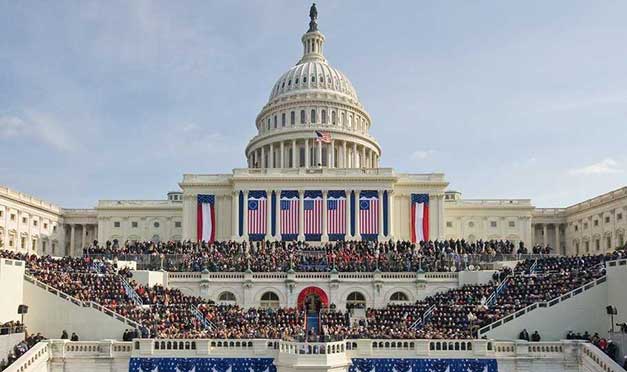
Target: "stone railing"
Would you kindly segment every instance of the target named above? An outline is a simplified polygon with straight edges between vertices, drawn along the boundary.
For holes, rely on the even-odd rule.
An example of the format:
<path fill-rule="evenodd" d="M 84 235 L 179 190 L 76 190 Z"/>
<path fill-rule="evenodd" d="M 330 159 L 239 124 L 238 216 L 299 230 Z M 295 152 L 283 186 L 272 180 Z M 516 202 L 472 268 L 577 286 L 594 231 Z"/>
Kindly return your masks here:
<path fill-rule="evenodd" d="M 539 308 L 546 308 L 554 306 L 560 303 L 597 286 L 607 281 L 607 276 L 603 276 L 584 285 L 551 300 L 542 302 L 537 302 L 504 317 L 479 329 L 478 332 L 479 338 L 488 332 L 529 312 Z"/>
<path fill-rule="evenodd" d="M 120 321 L 138 330 L 141 326 L 140 324 L 112 310 L 92 301 L 82 301 L 68 294 L 46 284 L 29 275 L 25 274 L 24 276 L 24 280 L 60 298 L 70 302 L 77 306 L 85 308 L 92 308 Z"/>
<path fill-rule="evenodd" d="M 583 366 L 589 371 L 598 372 L 622 372 L 626 371 L 622 367 L 594 345 L 590 344 L 583 344 L 581 350 L 581 358 Z"/>
<path fill-rule="evenodd" d="M 10 366 L 3 370 L 3 372 L 24 372 L 42 370 L 42 365 L 47 364 L 50 358 L 49 347 L 48 341 L 41 341 L 29 350 L 14 362 Z"/>

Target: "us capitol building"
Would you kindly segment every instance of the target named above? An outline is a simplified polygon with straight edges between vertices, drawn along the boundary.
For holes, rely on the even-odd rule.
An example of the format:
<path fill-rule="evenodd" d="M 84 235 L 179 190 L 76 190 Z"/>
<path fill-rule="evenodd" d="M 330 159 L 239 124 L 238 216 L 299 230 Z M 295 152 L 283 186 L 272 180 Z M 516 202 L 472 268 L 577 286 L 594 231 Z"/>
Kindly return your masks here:
<path fill-rule="evenodd" d="M 460 192 L 448 190 L 445 175 L 440 173 L 416 174 L 400 173 L 391 168 L 379 168 L 382 148 L 370 132 L 373 121 L 346 75 L 329 64 L 324 53 L 325 36 L 318 30 L 317 15 L 312 16 L 308 31 L 302 37 L 302 57 L 270 87 L 269 100 L 256 117 L 255 124 L 258 131 L 245 148 L 246 168 L 234 169 L 230 174 L 183 174 L 179 191 L 169 192 L 165 200 L 100 200 L 94 209 L 66 209 L 5 187 L 0 187 L 0 239 L 5 249 L 56 255 L 75 255 L 93 241 L 160 240 L 199 240 L 199 195 L 211 198 L 213 210 L 211 229 L 216 240 L 273 240 L 278 239 L 324 241 L 339 239 L 393 239 L 408 240 L 412 238 L 412 195 L 422 195 L 428 202 L 423 219 L 428 221 L 424 233 L 429 239 L 506 240 L 522 242 L 529 247 L 536 244 L 551 245 L 557 253 L 578 254 L 606 252 L 624 244 L 627 225 L 627 186 L 568 207 L 551 209 L 536 208 L 529 199 L 506 199 L 472 200 L 463 198 Z M 308 199 L 321 201 L 316 221 L 308 220 Z M 366 219 L 361 214 L 364 200 L 371 204 Z M 336 201 L 333 212 L 329 210 L 330 200 Z M 293 214 L 284 213 L 291 206 Z"/>

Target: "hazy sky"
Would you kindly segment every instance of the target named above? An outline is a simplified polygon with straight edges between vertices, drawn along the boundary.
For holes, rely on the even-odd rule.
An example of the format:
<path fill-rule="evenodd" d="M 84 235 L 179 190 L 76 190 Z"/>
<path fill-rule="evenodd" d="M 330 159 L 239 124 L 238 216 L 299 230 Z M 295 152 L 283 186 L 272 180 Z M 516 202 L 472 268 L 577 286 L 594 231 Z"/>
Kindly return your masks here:
<path fill-rule="evenodd" d="M 98 199 L 160 199 L 180 181 L 183 173 L 229 173 L 232 168 L 245 166 L 244 146 L 255 133 L 254 121 L 276 79 L 297 62 L 301 53 L 300 36 L 307 30 L 309 2 L 289 0 L 237 1 L 34 1 L 0 0 L 0 183 L 67 207 L 94 207 Z M 372 133 L 383 147 L 382 165 L 406 172 L 445 172 L 451 188 L 462 192 L 465 198 L 529 198 L 539 207 L 566 206 L 627 184 L 627 1 L 350 1 L 318 1 L 319 27 L 326 37 L 325 54 L 330 63 L 348 75 L 373 119 Z"/>

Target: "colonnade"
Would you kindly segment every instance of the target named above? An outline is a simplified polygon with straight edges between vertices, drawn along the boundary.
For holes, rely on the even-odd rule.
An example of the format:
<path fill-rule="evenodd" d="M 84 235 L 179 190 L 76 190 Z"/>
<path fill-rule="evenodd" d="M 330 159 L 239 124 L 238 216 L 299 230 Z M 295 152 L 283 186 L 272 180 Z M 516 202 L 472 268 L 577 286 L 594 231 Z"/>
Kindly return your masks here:
<path fill-rule="evenodd" d="M 66 246 L 66 250 L 65 254 L 71 256 L 82 255 L 83 249 L 91 244 L 93 240 L 98 240 L 98 224 L 88 224 L 82 223 L 78 224 L 70 223 L 66 223 L 65 226 L 68 231 L 69 229 L 69 241 Z M 77 249 L 77 242 L 81 245 Z"/>
<path fill-rule="evenodd" d="M 393 239 L 393 193 L 391 189 L 379 189 L 377 192 L 379 204 L 377 218 L 378 228 L 377 240 L 383 240 Z M 354 189 L 345 189 L 346 202 L 345 215 L 345 240 L 361 240 L 361 230 L 359 214 L 359 195 L 362 190 Z M 280 200 L 281 190 L 266 190 L 268 201 L 266 231 L 264 240 L 282 240 L 281 223 Z M 233 200 L 239 200 L 240 191 L 243 193 L 242 225 L 243 236 L 239 234 L 239 203 L 232 203 L 232 213 L 233 219 L 232 223 L 234 240 L 248 240 L 248 204 L 249 190 L 238 190 L 233 192 Z M 329 242 L 328 213 L 328 190 L 322 190 L 322 227 L 321 242 Z M 305 241 L 304 202 L 305 189 L 299 189 L 298 240 Z M 272 211 L 270 200 L 273 191 L 276 195 L 276 202 L 274 207 L 275 225 L 275 232 L 273 236 L 271 229 Z M 354 216 L 351 215 L 351 195 L 354 191 Z M 384 216 L 384 198 L 387 190 L 386 212 Z M 384 228 L 384 221 L 387 221 L 387 229 Z M 354 232 L 351 230 L 354 223 Z"/>
<path fill-rule="evenodd" d="M 355 142 L 336 140 L 332 139 L 330 143 L 324 143 L 313 138 L 308 139 L 280 141 L 262 146 L 249 153 L 248 158 L 248 168 L 308 168 L 313 167 L 346 168 L 379 168 L 379 154 L 369 146 L 361 145 Z"/>

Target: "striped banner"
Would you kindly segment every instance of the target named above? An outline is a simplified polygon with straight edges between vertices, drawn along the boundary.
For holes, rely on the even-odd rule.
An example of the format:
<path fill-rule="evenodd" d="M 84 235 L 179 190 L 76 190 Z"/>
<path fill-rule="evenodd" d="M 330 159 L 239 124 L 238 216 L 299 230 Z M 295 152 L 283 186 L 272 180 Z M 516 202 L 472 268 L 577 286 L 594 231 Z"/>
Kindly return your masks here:
<path fill-rule="evenodd" d="M 197 240 L 201 241 L 212 242 L 215 240 L 215 199 L 214 195 L 207 195 L 199 194 L 197 197 Z"/>
<path fill-rule="evenodd" d="M 303 203 L 304 215 L 304 232 L 306 240 L 320 240 L 322 232 L 322 210 L 323 204 L 322 193 L 319 189 L 314 191 L 305 191 Z"/>
<path fill-rule="evenodd" d="M 296 240 L 299 233 L 298 229 L 299 225 L 299 196 L 298 191 L 282 191 L 280 198 L 280 212 L 281 238 L 283 240 Z"/>
<path fill-rule="evenodd" d="M 378 221 L 379 209 L 379 200 L 377 191 L 361 191 L 359 198 L 359 227 L 362 238 L 376 238 L 379 233 L 379 225 Z"/>
<path fill-rule="evenodd" d="M 345 191 L 329 191 L 327 198 L 327 223 L 329 238 L 331 240 L 343 240 L 346 234 L 346 222 L 347 200 Z"/>
<path fill-rule="evenodd" d="M 248 198 L 248 214 L 247 218 L 248 228 L 248 235 L 251 240 L 263 240 L 267 230 L 267 210 L 268 206 L 267 199 L 267 195 L 265 191 L 250 191 Z"/>

